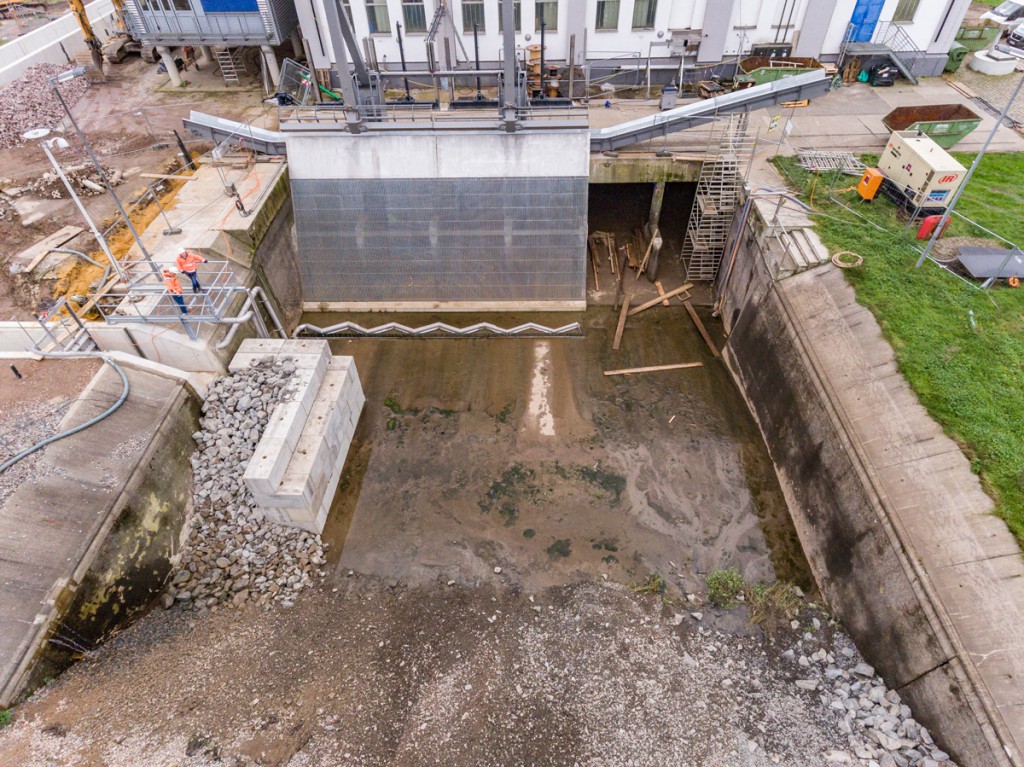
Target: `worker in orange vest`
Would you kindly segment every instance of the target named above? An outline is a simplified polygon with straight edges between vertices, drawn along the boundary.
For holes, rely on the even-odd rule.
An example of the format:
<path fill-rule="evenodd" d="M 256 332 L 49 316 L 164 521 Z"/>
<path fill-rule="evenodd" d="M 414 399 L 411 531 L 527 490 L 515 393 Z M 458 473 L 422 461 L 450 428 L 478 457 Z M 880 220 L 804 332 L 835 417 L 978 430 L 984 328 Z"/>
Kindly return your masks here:
<path fill-rule="evenodd" d="M 198 280 L 196 270 L 199 263 L 207 263 L 208 259 L 192 251 L 186 250 L 182 250 L 178 255 L 176 260 L 177 268 L 191 280 L 193 293 L 201 293 L 203 292 Z"/>
<path fill-rule="evenodd" d="M 187 314 L 188 310 L 185 305 L 182 293 L 182 286 L 177 274 L 179 270 L 174 267 L 165 267 L 162 272 L 163 280 L 169 294 L 178 306 L 183 314 Z"/>

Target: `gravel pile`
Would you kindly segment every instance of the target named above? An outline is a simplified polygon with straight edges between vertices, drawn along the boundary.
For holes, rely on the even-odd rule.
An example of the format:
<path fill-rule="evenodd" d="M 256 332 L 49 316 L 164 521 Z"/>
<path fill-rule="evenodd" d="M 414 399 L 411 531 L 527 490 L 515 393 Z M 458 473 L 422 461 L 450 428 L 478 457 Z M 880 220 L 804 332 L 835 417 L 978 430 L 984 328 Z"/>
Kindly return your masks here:
<path fill-rule="evenodd" d="M 74 400 L 63 398 L 56 401 L 8 406 L 0 425 L 0 463 L 27 448 L 58 432 L 60 423 Z M 0 474 L 0 506 L 4 505 L 7 500 L 22 483 L 28 481 L 37 481 L 47 475 L 38 463 L 46 451 L 43 449 L 23 459 L 4 472 Z"/>
<path fill-rule="evenodd" d="M 275 603 L 290 607 L 299 591 L 311 585 L 315 576 L 324 576 L 325 546 L 315 534 L 266 522 L 254 511 L 252 498 L 241 478 L 281 392 L 294 372 L 294 365 L 266 362 L 212 383 L 204 407 L 200 431 L 193 435 L 199 448 L 192 456 L 194 486 L 192 516 L 186 521 L 188 536 L 163 603 L 168 608 L 177 603 L 187 609 L 204 613 L 224 604 L 239 606 L 251 601 L 263 607 Z"/>
<path fill-rule="evenodd" d="M 22 134 L 34 128 L 57 128 L 65 118 L 65 113 L 52 91 L 47 78 L 68 70 L 68 65 L 40 64 L 28 69 L 22 77 L 12 82 L 0 92 L 0 148 L 9 148 L 23 143 Z M 71 109 L 89 87 L 85 77 L 78 77 L 60 85 L 61 94 Z"/>
<path fill-rule="evenodd" d="M 77 194 L 86 197 L 104 194 L 106 190 L 99 174 L 91 163 L 87 164 L 83 163 L 64 167 L 62 169 Z M 67 190 L 63 182 L 55 172 L 49 171 L 38 178 L 27 183 L 24 189 L 40 196 L 55 199 L 62 199 L 68 196 Z M 122 183 L 123 175 L 120 171 L 113 171 L 109 168 L 104 167 L 104 172 L 112 186 L 118 186 Z"/>
<path fill-rule="evenodd" d="M 798 688 L 809 691 L 817 691 L 822 704 L 830 709 L 838 718 L 838 729 L 848 740 L 848 749 L 828 751 L 826 758 L 830 764 L 846 764 L 876 767 L 955 767 L 949 756 L 936 745 L 927 729 L 916 721 L 910 708 L 904 704 L 896 690 L 889 690 L 872 666 L 863 661 L 850 639 L 843 634 L 837 634 L 831 649 L 819 646 L 813 633 L 807 631 L 794 648 L 786 651 L 783 656 L 800 667 L 800 676 L 795 683 Z"/>

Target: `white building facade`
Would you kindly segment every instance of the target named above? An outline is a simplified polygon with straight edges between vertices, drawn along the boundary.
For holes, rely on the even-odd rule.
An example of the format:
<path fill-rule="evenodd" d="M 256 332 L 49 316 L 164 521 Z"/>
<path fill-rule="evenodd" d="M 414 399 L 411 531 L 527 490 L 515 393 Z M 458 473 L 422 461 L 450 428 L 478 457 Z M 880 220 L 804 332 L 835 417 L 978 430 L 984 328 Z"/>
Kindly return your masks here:
<path fill-rule="evenodd" d="M 683 68 L 684 79 L 693 80 L 730 73 L 737 61 L 767 46 L 780 53 L 834 62 L 839 56 L 850 33 L 861 42 L 890 43 L 895 29 L 905 54 L 916 60 L 916 74 L 933 75 L 941 72 L 971 0 L 516 0 L 516 51 L 540 43 L 542 22 L 546 61 L 590 66 L 595 73 L 642 71 L 644 77 L 662 83 L 675 79 Z M 400 24 L 408 68 L 424 69 L 429 61 L 425 39 L 439 2 L 444 2 L 465 52 L 456 44 L 447 61 L 435 50 L 435 60 L 442 65 L 471 62 L 474 56 L 474 22 L 478 36 L 480 60 L 485 69 L 503 59 L 499 0 L 342 0 L 365 56 L 383 69 L 399 70 L 400 53 L 396 33 Z M 295 0 L 304 36 L 316 69 L 333 66 L 322 4 L 338 0 Z"/>

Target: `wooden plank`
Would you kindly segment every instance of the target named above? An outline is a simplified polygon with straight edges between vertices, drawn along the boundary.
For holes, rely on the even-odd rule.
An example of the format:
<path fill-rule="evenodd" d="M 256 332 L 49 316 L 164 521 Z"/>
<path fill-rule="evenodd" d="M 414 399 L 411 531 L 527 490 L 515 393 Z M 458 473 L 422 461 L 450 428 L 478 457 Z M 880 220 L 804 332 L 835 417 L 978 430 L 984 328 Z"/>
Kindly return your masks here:
<path fill-rule="evenodd" d="M 654 366 L 643 367 L 604 371 L 604 376 L 629 375 L 638 373 L 659 372 L 664 371 L 702 367 L 703 363 L 698 362 L 694 363 L 682 363 Z"/>
<path fill-rule="evenodd" d="M 715 358 L 719 358 L 721 356 L 719 351 L 710 336 L 704 325 L 697 314 L 689 300 L 685 300 L 683 303 L 691 319 L 697 328 L 700 334 Z"/>
<path fill-rule="evenodd" d="M 687 283 L 682 286 L 638 306 L 630 310 L 628 316 L 632 316 L 661 303 L 664 299 L 673 297 L 690 289 L 693 287 L 692 283 Z"/>
<path fill-rule="evenodd" d="M 613 342 L 613 350 L 617 351 L 619 349 L 629 308 L 629 304 L 628 301 L 623 301 Z"/>
<path fill-rule="evenodd" d="M 170 174 L 166 175 L 146 173 L 141 173 L 138 175 L 142 178 L 160 180 L 178 180 L 187 181 L 192 180 L 196 177 L 192 175 L 182 175 Z"/>
<path fill-rule="evenodd" d="M 662 304 L 663 306 L 668 307 L 670 306 L 670 302 L 666 295 L 661 281 L 655 281 L 655 287 L 657 288 L 659 295 L 663 297 Z"/>
<path fill-rule="evenodd" d="M 15 255 L 11 260 L 14 264 L 28 262 L 25 271 L 30 272 L 46 257 L 53 248 L 60 247 L 84 231 L 81 227 L 68 225 Z"/>

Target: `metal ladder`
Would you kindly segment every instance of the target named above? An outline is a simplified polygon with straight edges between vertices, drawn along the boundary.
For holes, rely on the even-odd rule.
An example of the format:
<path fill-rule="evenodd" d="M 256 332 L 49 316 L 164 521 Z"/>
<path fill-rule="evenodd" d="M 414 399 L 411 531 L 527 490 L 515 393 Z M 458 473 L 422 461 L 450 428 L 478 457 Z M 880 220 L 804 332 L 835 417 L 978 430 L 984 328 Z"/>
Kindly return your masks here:
<path fill-rule="evenodd" d="M 753 142 L 748 129 L 748 117 L 745 112 L 721 118 L 713 124 L 699 178 L 695 197 L 682 247 L 681 258 L 686 260 L 687 280 L 715 280 L 728 240 L 745 175 L 753 153 Z"/>
<path fill-rule="evenodd" d="M 241 85 L 239 71 L 245 72 L 244 66 L 236 58 L 234 49 L 230 48 L 216 48 L 215 53 L 216 59 L 226 85 Z"/>

